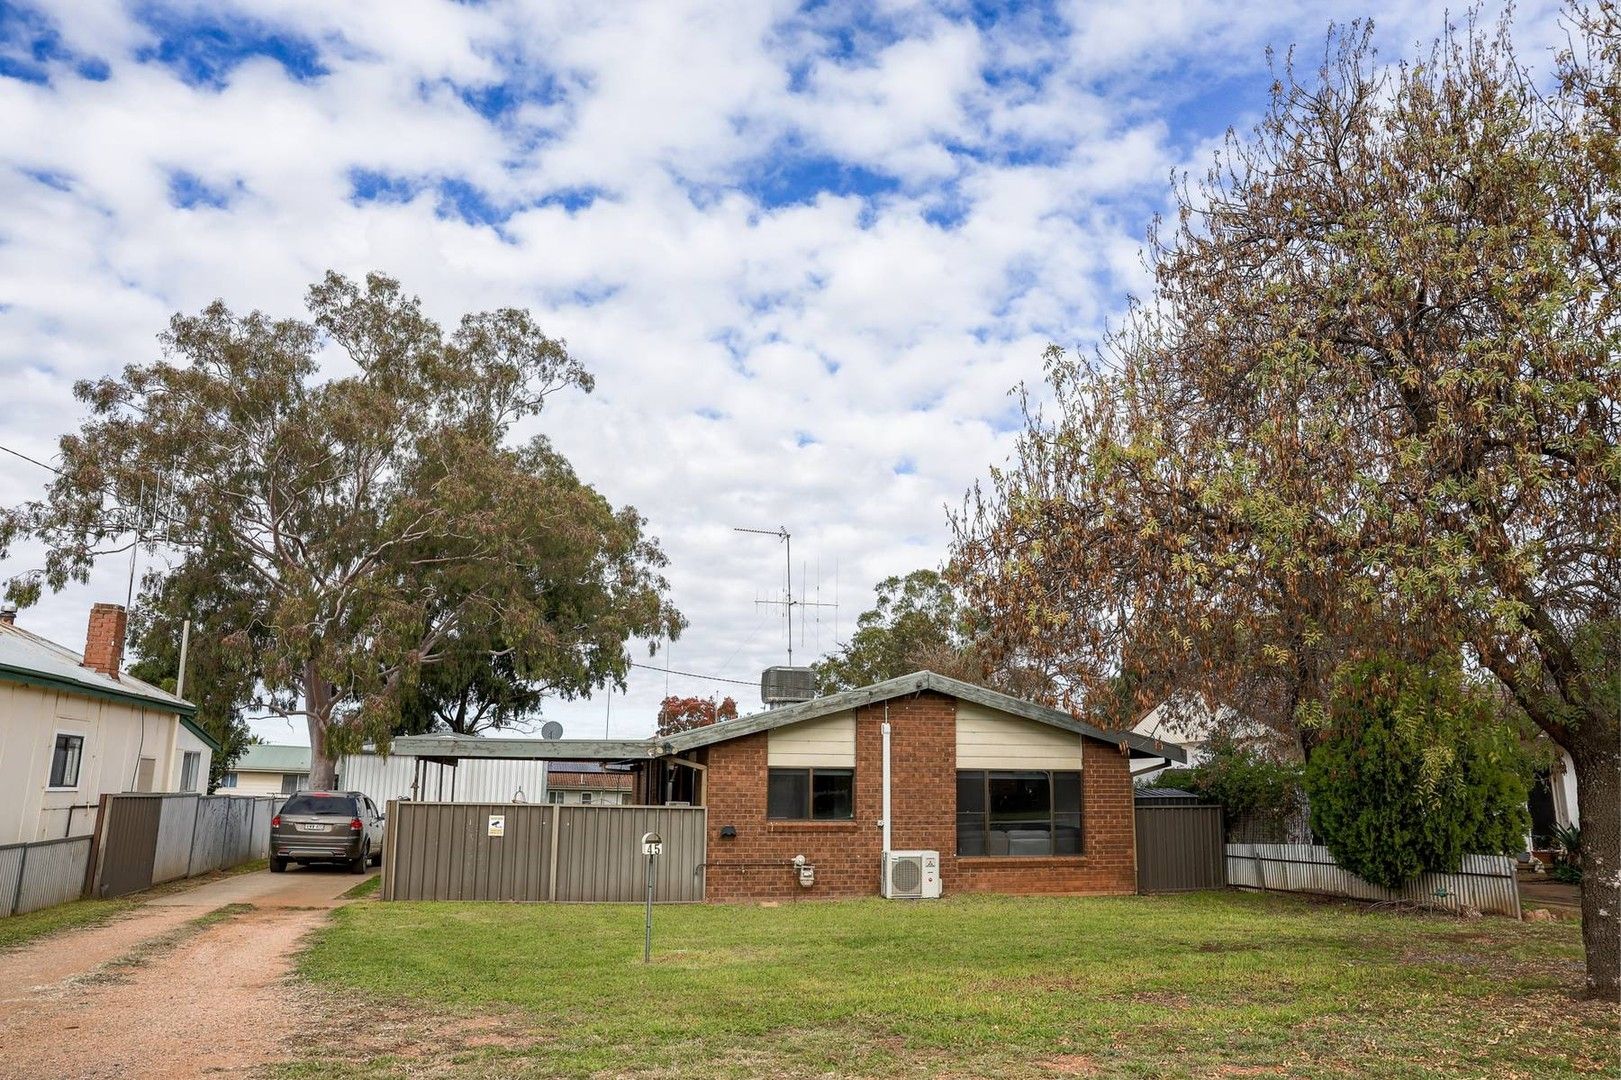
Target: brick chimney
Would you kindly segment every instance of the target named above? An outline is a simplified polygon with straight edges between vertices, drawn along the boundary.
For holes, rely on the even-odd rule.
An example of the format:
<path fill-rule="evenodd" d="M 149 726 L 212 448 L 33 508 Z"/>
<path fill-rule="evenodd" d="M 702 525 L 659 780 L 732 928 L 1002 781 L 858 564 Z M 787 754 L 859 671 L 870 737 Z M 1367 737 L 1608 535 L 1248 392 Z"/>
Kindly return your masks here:
<path fill-rule="evenodd" d="M 9 625 L 14 625 L 16 620 L 17 613 L 15 609 L 10 607 L 0 608 L 0 624 Z"/>
<path fill-rule="evenodd" d="M 123 653 L 127 619 L 127 613 L 122 605 L 98 603 L 93 605 L 89 617 L 83 664 L 87 667 L 114 678 L 118 677 Z"/>

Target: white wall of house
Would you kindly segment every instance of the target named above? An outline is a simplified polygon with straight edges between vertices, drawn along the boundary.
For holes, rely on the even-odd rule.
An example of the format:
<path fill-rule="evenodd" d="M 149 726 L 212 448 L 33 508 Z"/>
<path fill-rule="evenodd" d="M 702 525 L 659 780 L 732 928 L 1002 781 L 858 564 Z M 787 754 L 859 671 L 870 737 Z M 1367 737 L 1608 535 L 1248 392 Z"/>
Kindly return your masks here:
<path fill-rule="evenodd" d="M 206 794 L 209 777 L 212 751 L 208 744 L 182 723 L 177 724 L 175 758 L 172 775 L 174 779 L 173 790 Z"/>
<path fill-rule="evenodd" d="M 280 794 L 284 792 L 284 776 L 283 772 L 247 771 L 236 769 L 227 774 L 236 778 L 233 786 L 221 786 L 215 794 L 239 796 L 259 796 Z"/>
<path fill-rule="evenodd" d="M 0 680 L 0 844 L 92 833 L 100 795 L 140 790 L 177 791 L 183 759 L 179 718 L 172 713 L 25 684 Z M 50 785 L 58 733 L 80 739 L 77 775 L 72 784 Z"/>
<path fill-rule="evenodd" d="M 547 797 L 551 803 L 565 805 L 630 805 L 632 800 L 632 793 L 627 791 L 590 791 L 578 789 L 564 789 L 553 786 L 550 790 Z"/>

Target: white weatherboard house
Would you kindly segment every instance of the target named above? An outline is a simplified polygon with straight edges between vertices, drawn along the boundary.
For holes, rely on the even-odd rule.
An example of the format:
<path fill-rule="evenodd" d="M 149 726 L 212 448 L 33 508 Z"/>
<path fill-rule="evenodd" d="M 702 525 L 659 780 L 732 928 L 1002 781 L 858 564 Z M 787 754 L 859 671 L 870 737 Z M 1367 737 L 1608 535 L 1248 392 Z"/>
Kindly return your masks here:
<path fill-rule="evenodd" d="M 14 612 L 0 612 L 0 845 L 93 833 L 101 795 L 128 792 L 204 791 L 218 743 L 192 721 L 195 707 L 170 693 L 121 672 L 126 616 L 121 606 L 97 603 L 91 610 L 83 655 L 17 627 Z"/>

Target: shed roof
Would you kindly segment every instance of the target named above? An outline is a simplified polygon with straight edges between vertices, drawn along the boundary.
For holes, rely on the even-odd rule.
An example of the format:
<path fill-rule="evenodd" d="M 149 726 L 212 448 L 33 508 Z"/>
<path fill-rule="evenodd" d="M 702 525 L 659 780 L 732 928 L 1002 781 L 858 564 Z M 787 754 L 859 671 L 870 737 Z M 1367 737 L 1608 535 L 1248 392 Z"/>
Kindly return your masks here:
<path fill-rule="evenodd" d="M 182 724 L 217 753 L 222 748 L 217 740 L 194 722 L 195 705 L 169 692 L 126 673 L 111 676 L 84 665 L 82 654 L 26 630 L 11 622 L 0 622 L 0 680 L 52 689 L 91 698 L 156 710 L 177 716 Z"/>

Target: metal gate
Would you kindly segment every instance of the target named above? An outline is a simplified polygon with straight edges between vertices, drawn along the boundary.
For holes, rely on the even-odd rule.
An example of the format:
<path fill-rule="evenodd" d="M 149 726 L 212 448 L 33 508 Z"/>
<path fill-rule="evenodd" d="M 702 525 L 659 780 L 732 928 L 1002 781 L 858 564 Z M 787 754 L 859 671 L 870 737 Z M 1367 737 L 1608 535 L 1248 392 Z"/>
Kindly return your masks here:
<path fill-rule="evenodd" d="M 707 815 L 702 807 L 597 806 L 509 803 L 430 803 L 395 801 L 388 803 L 382 894 L 385 900 L 482 900 L 597 902 L 638 902 L 645 898 L 646 862 L 640 851 L 640 836 L 651 831 L 664 839 L 664 853 L 655 861 L 654 901 L 689 902 L 703 900 Z"/>
<path fill-rule="evenodd" d="M 1226 861 L 1221 807 L 1210 805 L 1139 805 L 1135 809 L 1137 872 L 1138 892 L 1143 893 L 1165 893 L 1225 887 L 1226 883 Z"/>
<path fill-rule="evenodd" d="M 163 796 L 128 795 L 104 797 L 100 820 L 106 823 L 98 853 L 95 895 L 102 897 L 117 897 L 152 886 L 158 842 L 159 829 L 164 803 Z"/>

